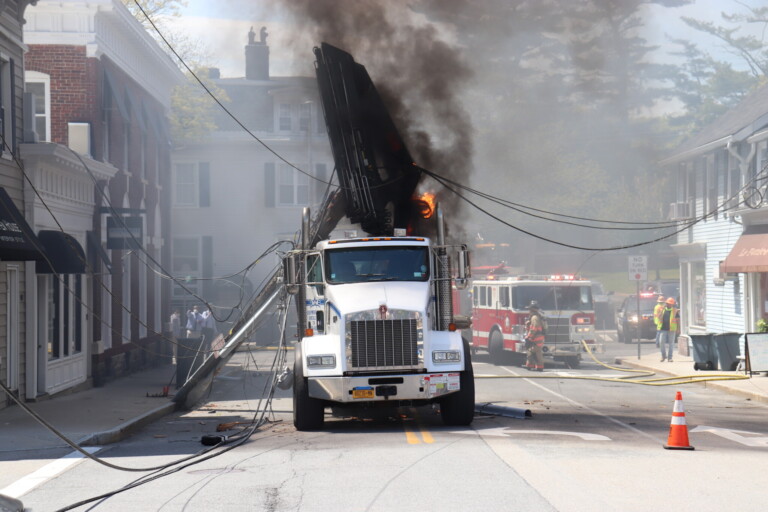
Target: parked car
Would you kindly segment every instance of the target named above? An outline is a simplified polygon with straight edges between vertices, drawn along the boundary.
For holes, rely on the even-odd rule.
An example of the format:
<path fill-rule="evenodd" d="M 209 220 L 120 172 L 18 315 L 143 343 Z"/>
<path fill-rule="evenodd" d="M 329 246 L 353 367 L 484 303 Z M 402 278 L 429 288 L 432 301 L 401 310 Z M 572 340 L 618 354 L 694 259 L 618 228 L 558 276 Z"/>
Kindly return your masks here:
<path fill-rule="evenodd" d="M 612 329 L 615 322 L 615 313 L 612 298 L 613 292 L 605 292 L 602 283 L 592 280 L 591 283 L 591 289 L 595 313 L 595 325 L 596 329 Z"/>
<path fill-rule="evenodd" d="M 653 310 L 657 303 L 658 294 L 651 292 L 644 292 L 640 294 L 640 311 L 638 315 L 638 302 L 637 295 L 630 295 L 624 300 L 616 313 L 616 321 L 618 340 L 621 343 L 630 343 L 638 338 L 638 331 L 642 340 L 654 340 L 656 335 L 656 326 L 653 319 Z"/>

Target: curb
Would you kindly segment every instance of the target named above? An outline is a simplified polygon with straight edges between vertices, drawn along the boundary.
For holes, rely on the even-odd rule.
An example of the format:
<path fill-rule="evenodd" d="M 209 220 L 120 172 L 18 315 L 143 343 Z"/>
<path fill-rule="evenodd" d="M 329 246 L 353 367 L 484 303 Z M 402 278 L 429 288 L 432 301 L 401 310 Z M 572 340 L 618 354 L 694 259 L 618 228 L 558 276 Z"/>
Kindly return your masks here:
<path fill-rule="evenodd" d="M 718 381 L 705 381 L 693 383 L 729 393 L 730 394 L 743 397 L 759 403 L 768 403 L 768 395 L 761 393 L 744 390 L 733 387 Z M 620 358 L 616 358 L 620 363 L 632 367 L 655 372 L 656 373 L 674 377 L 679 376 L 678 374 L 660 369 L 650 366 Z M 703 373 L 702 375 L 707 375 Z"/>
<path fill-rule="evenodd" d="M 115 443 L 124 439 L 137 430 L 150 423 L 151 423 L 172 412 L 176 409 L 176 404 L 172 402 L 165 404 L 127 421 L 109 430 L 92 433 L 79 440 L 77 444 L 81 446 L 98 446 Z"/>

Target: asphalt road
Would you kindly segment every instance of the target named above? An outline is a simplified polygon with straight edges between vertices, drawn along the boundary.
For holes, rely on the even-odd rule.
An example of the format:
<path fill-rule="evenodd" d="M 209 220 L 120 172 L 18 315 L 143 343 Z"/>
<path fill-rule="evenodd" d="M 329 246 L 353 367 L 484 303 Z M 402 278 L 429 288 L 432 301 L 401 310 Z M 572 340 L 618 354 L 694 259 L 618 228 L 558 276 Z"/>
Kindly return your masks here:
<path fill-rule="evenodd" d="M 763 482 L 768 471 L 768 407 L 700 386 L 652 387 L 598 380 L 574 380 L 572 376 L 612 377 L 622 373 L 588 361 L 575 371 L 549 361 L 542 379 L 516 366 L 492 364 L 482 352 L 475 359 L 477 401 L 532 410 L 533 418 L 523 419 L 478 415 L 470 428 L 443 427 L 438 412 L 428 408 L 399 410 L 389 418 L 375 421 L 329 417 L 323 432 L 296 432 L 292 425 L 290 391 L 278 391 L 268 416 L 272 421 L 254 434 L 247 442 L 227 452 L 77 510 L 130 510 L 195 511 L 224 510 L 275 511 L 445 511 L 534 510 L 539 511 L 764 510 Z M 97 454 L 112 463 L 136 468 L 165 464 L 201 450 L 200 436 L 215 433 L 216 425 L 250 420 L 258 411 L 272 352 L 239 353 L 216 381 L 210 397 L 197 410 L 164 418 L 124 442 L 105 448 Z M 82 461 L 23 496 L 24 505 L 33 510 L 55 510 L 87 498 L 118 489 L 147 474 L 110 470 L 92 461 Z M 676 390 L 682 390 L 690 440 L 696 451 L 673 451 L 662 449 L 667 439 Z M 605 359 L 636 353 L 636 347 L 610 343 Z"/>

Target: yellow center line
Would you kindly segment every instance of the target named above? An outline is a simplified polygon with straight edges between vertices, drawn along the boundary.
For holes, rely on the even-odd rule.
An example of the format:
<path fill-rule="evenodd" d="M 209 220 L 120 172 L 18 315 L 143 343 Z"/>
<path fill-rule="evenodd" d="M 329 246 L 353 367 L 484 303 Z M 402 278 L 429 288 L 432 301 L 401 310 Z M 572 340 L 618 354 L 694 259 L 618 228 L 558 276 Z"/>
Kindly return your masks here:
<path fill-rule="evenodd" d="M 420 442 L 419 438 L 418 437 L 413 431 L 410 427 L 409 425 L 404 425 L 404 427 L 406 438 L 408 444 L 419 444 Z"/>
<path fill-rule="evenodd" d="M 417 423 L 419 429 L 419 433 L 421 436 L 421 441 L 419 437 L 412 427 L 412 424 L 408 423 L 404 423 L 403 426 L 408 444 L 420 444 L 422 441 L 426 444 L 432 444 L 434 441 L 434 439 L 429 431 L 425 429 L 422 425 Z"/>

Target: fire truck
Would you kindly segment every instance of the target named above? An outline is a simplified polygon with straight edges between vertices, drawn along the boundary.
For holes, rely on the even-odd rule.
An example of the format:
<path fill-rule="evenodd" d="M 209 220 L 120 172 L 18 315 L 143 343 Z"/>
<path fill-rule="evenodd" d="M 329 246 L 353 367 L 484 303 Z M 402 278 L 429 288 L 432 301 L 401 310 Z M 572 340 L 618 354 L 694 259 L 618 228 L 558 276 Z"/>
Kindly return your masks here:
<path fill-rule="evenodd" d="M 570 368 L 577 368 L 580 364 L 583 348 L 582 341 L 587 343 L 597 351 L 602 351 L 602 345 L 595 343 L 595 316 L 590 282 L 574 275 L 508 275 L 492 273 L 484 279 L 472 281 L 472 350 L 486 349 L 494 363 L 500 363 L 504 356 L 511 355 L 519 364 L 525 360 L 525 326 L 529 316 L 528 305 L 533 301 L 537 301 L 547 324 L 544 349 L 544 355 L 563 362 Z"/>

